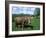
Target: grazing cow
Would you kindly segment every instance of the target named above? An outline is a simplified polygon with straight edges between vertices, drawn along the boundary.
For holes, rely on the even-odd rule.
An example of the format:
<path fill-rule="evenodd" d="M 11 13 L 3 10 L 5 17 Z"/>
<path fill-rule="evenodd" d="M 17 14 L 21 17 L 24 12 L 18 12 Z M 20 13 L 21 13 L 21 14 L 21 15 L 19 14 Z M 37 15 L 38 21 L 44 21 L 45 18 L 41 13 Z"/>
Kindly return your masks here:
<path fill-rule="evenodd" d="M 29 24 L 30 22 L 30 17 L 24 16 L 22 17 L 18 17 L 14 18 L 16 19 L 16 25 L 18 28 L 22 27 L 22 31 L 24 27 L 24 24 Z"/>

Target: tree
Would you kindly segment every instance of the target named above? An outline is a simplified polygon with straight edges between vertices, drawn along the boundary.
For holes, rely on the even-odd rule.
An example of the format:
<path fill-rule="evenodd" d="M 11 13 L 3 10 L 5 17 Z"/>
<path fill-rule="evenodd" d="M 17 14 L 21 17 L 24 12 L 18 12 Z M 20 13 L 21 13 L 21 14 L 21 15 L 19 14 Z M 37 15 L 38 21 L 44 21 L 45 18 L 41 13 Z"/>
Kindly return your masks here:
<path fill-rule="evenodd" d="M 40 14 L 40 8 L 36 8 L 34 12 L 34 15 L 39 16 Z"/>

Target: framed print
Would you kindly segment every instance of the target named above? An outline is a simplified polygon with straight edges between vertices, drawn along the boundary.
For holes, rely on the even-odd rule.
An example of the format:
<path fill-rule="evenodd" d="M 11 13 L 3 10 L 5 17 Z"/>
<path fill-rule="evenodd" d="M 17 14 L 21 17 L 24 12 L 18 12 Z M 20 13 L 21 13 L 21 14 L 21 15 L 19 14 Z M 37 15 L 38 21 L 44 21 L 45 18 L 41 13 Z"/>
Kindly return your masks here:
<path fill-rule="evenodd" d="M 24 2 L 20 1 L 6 1 L 5 6 L 6 6 L 5 9 L 5 28 L 6 26 L 5 31 L 6 35 L 5 33 L 6 37 L 16 37 L 21 36 L 19 37 L 24 36 L 31 36 L 44 35 L 45 33 L 45 3 L 40 2 L 42 3 L 38 2 L 26 2 L 22 1 Z"/>

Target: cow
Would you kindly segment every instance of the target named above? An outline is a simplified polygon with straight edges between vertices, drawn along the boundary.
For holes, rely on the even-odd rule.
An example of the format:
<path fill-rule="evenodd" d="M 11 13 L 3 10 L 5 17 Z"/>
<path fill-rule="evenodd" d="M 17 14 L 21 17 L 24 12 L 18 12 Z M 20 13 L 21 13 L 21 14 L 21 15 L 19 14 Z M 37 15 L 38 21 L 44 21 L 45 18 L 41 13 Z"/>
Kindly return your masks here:
<path fill-rule="evenodd" d="M 17 17 L 15 18 L 16 24 L 16 25 L 18 28 L 22 27 L 22 31 L 24 29 L 24 25 L 27 24 L 31 23 L 30 22 L 30 17 L 24 16 L 20 16 L 22 17 Z"/>

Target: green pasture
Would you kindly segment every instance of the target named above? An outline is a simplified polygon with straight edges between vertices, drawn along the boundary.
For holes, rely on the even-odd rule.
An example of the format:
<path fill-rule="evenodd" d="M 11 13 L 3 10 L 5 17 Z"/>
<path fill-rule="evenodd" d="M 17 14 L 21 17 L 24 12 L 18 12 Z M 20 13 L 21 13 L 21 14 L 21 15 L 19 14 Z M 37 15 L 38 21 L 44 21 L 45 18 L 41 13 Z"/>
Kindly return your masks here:
<path fill-rule="evenodd" d="M 27 24 L 27 25 L 26 29 L 25 26 L 23 31 L 27 30 L 40 30 L 40 18 L 34 17 L 33 18 L 31 21 L 31 24 Z M 12 22 L 12 31 L 22 31 L 22 28 L 17 28 L 15 22 Z M 33 28 L 34 29 L 32 29 L 32 28 Z"/>
<path fill-rule="evenodd" d="M 40 30 L 40 20 L 41 19 L 37 18 L 34 17 L 31 21 L 32 27 L 33 25 L 33 30 Z"/>

